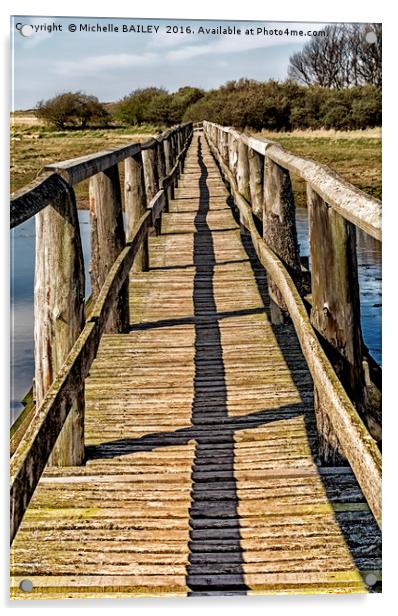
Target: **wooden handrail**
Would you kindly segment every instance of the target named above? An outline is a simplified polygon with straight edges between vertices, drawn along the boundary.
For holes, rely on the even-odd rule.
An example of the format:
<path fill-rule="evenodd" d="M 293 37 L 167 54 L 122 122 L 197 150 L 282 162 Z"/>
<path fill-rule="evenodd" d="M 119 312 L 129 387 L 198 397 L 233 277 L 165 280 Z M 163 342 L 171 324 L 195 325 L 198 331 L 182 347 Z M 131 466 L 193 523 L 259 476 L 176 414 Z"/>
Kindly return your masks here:
<path fill-rule="evenodd" d="M 36 214 L 67 191 L 68 186 L 71 187 L 92 176 L 140 152 L 152 148 L 171 136 L 178 133 L 183 129 L 189 127 L 192 123 L 186 123 L 169 129 L 155 138 L 150 139 L 142 143 L 133 143 L 117 148 L 94 153 L 87 156 L 79 157 L 46 165 L 42 171 L 34 181 L 11 195 L 10 206 L 10 229 L 18 226 Z"/>
<path fill-rule="evenodd" d="M 339 439 L 341 447 L 354 472 L 360 486 L 377 522 L 381 527 L 381 454 L 374 440 L 369 433 L 345 391 L 319 342 L 299 293 L 290 275 L 281 260 L 259 235 L 249 203 L 239 192 L 237 181 L 224 161 L 211 137 L 207 135 L 210 148 L 219 165 L 224 177 L 229 185 L 235 202 L 239 210 L 245 226 L 249 230 L 258 258 L 266 269 L 268 274 L 279 289 L 294 325 L 302 349 L 317 390 L 322 397 L 323 406 Z"/>
<path fill-rule="evenodd" d="M 219 130 L 240 139 L 253 150 L 262 155 L 267 155 L 272 161 L 294 173 L 305 181 L 333 208 L 342 216 L 359 228 L 376 239 L 382 241 L 382 205 L 380 201 L 357 188 L 326 166 L 309 159 L 302 158 L 291 153 L 275 142 L 267 139 L 249 136 L 238 132 L 230 127 L 225 127 L 209 122 L 203 122 L 206 127 L 215 127 Z"/>
<path fill-rule="evenodd" d="M 73 402 L 81 392 L 82 384 L 88 373 L 97 351 L 101 337 L 107 326 L 113 309 L 119 298 L 135 259 L 147 236 L 151 226 L 155 226 L 167 204 L 167 191 L 162 187 L 156 194 L 134 227 L 126 244 L 109 270 L 83 329 L 70 350 L 61 368 L 45 394 L 40 404 L 26 428 L 23 439 L 19 440 L 17 447 L 11 459 L 11 542 L 15 535 L 38 482 L 65 423 L 70 415 Z M 168 187 L 176 180 L 193 132 L 189 131 L 174 166 L 164 180 Z M 67 184 L 68 191 L 74 190 Z M 62 177 L 62 183 L 67 182 Z"/>

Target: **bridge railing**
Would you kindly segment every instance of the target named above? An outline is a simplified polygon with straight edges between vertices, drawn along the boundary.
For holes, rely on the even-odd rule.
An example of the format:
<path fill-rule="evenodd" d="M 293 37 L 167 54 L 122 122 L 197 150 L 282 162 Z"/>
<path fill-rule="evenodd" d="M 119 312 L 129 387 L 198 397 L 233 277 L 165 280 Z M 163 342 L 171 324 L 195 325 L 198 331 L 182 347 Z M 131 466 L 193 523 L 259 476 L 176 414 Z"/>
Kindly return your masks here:
<path fill-rule="evenodd" d="M 339 464 L 346 458 L 349 462 L 377 521 L 381 522 L 381 456 L 377 445 L 361 418 L 366 415 L 367 395 L 363 363 L 363 343 L 360 322 L 360 310 L 355 226 L 381 241 L 381 203 L 357 189 L 326 167 L 291 154 L 272 141 L 247 136 L 233 129 L 204 121 L 203 128 L 211 149 L 229 186 L 239 211 L 242 233 L 249 233 L 259 258 L 267 271 L 272 321 L 277 324 L 282 322 L 288 313 L 291 317 L 314 382 L 316 418 L 319 438 L 319 455 L 327 464 Z M 306 181 L 312 268 L 311 275 L 311 312 L 309 316 L 302 299 L 305 295 L 295 221 L 295 208 L 290 171 Z"/>
<path fill-rule="evenodd" d="M 141 271 L 148 269 L 148 235 L 152 227 L 159 234 L 161 213 L 166 210 L 183 169 L 185 155 L 193 133 L 192 123 L 187 123 L 171 129 L 144 143 L 133 143 L 124 147 L 48 165 L 34 182 L 11 196 L 11 229 L 36 215 L 36 245 L 34 307 L 35 360 L 35 408 L 11 459 L 11 540 L 13 539 L 46 464 L 61 465 L 81 465 L 84 460 L 84 382 L 96 354 L 103 333 L 126 331 L 129 321 L 128 279 L 130 270 Z M 90 270 L 92 291 L 89 314 L 84 299 L 84 266 L 74 185 L 89 178 L 91 236 L 91 257 Z M 127 220 L 125 232 L 122 208 L 122 198 L 118 164 L 124 160 L 124 207 Z"/>

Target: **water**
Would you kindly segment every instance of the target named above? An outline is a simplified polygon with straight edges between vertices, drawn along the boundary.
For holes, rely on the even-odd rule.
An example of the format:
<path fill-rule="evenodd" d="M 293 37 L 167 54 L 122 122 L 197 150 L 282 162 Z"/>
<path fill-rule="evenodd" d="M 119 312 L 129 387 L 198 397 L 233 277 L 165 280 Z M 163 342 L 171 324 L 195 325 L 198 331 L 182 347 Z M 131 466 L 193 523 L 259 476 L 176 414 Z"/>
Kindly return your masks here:
<path fill-rule="evenodd" d="M 20 402 L 31 387 L 34 374 L 34 366 L 33 351 L 34 347 L 33 322 L 34 263 L 35 259 L 35 219 L 32 218 L 11 231 L 11 264 L 12 269 L 11 292 L 11 396 L 11 424 L 17 418 L 23 407 Z M 90 292 L 90 279 L 88 271 L 90 256 L 90 239 L 89 212 L 84 210 L 78 211 L 85 266 L 86 282 L 86 298 Z"/>
<path fill-rule="evenodd" d="M 373 357 L 380 366 L 382 362 L 381 336 L 382 320 L 382 256 L 381 243 L 357 228 L 357 253 L 360 293 L 361 315 L 361 323 L 364 341 Z M 296 208 L 296 220 L 298 239 L 300 246 L 300 255 L 309 257 L 308 218 L 308 210 L 304 208 Z"/>
<path fill-rule="evenodd" d="M 13 273 L 11 288 L 12 347 L 11 352 L 11 422 L 15 421 L 23 407 L 20 402 L 31 387 L 34 373 L 33 348 L 33 295 L 34 273 L 35 231 L 35 219 L 31 219 L 11 232 L 11 254 Z M 374 359 L 381 365 L 381 246 L 379 242 L 359 231 L 357 237 L 357 247 L 361 303 L 361 317 L 364 339 Z M 86 281 L 86 298 L 90 292 L 90 278 L 88 272 L 90 253 L 89 211 L 78 210 L 85 265 Z M 309 255 L 307 208 L 297 208 L 296 213 L 297 228 L 301 255 Z"/>

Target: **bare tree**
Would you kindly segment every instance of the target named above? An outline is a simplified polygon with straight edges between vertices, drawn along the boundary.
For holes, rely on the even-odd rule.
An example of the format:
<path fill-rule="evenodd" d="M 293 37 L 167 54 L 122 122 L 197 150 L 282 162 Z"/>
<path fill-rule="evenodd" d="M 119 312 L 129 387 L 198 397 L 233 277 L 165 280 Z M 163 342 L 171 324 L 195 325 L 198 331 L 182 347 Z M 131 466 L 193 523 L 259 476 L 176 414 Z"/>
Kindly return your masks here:
<path fill-rule="evenodd" d="M 381 88 L 381 24 L 335 24 L 325 27 L 326 36 L 315 37 L 305 45 L 302 51 L 292 55 L 288 71 L 289 77 L 295 81 L 309 85 L 316 85 L 339 89 L 353 85 L 368 84 L 374 84 Z"/>

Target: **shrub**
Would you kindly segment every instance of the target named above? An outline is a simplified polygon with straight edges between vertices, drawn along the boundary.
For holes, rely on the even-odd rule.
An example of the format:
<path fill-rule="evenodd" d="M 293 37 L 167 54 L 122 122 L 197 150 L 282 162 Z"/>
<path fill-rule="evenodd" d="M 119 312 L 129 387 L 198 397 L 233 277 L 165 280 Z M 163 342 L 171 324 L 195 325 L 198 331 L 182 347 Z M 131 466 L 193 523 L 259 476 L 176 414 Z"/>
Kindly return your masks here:
<path fill-rule="evenodd" d="M 55 96 L 47 101 L 40 101 L 35 108 L 35 115 L 50 125 L 58 129 L 62 129 L 73 126 L 77 126 L 84 128 L 91 124 L 105 126 L 109 124 L 110 119 L 110 115 L 106 109 L 99 101 L 97 97 L 87 95 L 81 92 L 66 92 Z"/>

